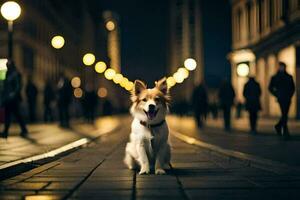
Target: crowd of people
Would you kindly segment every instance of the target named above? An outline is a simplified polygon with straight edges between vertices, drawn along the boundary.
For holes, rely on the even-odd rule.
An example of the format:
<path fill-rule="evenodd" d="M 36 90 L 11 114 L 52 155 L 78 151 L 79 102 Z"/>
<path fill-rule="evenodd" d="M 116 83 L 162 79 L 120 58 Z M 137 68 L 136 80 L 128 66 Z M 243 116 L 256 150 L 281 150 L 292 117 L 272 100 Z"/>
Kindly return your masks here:
<path fill-rule="evenodd" d="M 35 123 L 37 120 L 36 114 L 37 102 L 39 91 L 32 79 L 32 77 L 28 77 L 25 89 L 26 104 L 28 108 L 28 121 L 24 117 L 24 113 L 21 109 L 22 95 L 22 76 L 18 71 L 13 61 L 9 60 L 7 63 L 7 69 L 8 69 L 1 92 L 0 107 L 4 108 L 4 129 L 0 136 L 4 138 L 7 138 L 9 134 L 9 129 L 14 116 L 21 129 L 21 136 L 25 138 L 28 134 L 28 130 L 26 126 L 26 121 L 30 123 Z M 64 73 L 59 73 L 58 83 L 54 83 L 49 80 L 45 82 L 45 85 L 43 89 L 43 108 L 44 112 L 43 114 L 44 122 L 53 122 L 55 119 L 55 113 L 58 112 L 59 125 L 62 127 L 67 128 L 71 125 L 69 124 L 70 118 L 70 109 L 73 99 L 73 89 L 70 80 L 66 77 Z M 78 102 L 82 107 L 84 117 L 87 121 L 92 123 L 94 121 L 98 102 L 98 97 L 96 92 L 91 87 L 87 87 L 83 97 Z M 111 114 L 112 106 L 108 100 L 103 101 L 105 114 Z"/>
<path fill-rule="evenodd" d="M 279 122 L 273 127 L 278 135 L 288 139 L 290 136 L 287 124 L 288 118 L 289 107 L 290 107 L 292 97 L 295 91 L 295 85 L 292 76 L 287 73 L 286 68 L 286 64 L 282 62 L 279 63 L 279 68 L 276 74 L 272 77 L 268 88 L 271 94 L 276 97 L 281 111 L 281 116 Z M 245 100 L 244 104 L 249 116 L 250 131 L 253 135 L 257 133 L 257 128 L 258 112 L 262 109 L 260 101 L 261 92 L 261 88 L 259 82 L 253 77 L 249 77 L 248 80 L 244 86 L 243 95 Z M 232 106 L 234 106 L 235 102 L 235 92 L 232 85 L 229 80 L 224 80 L 221 85 L 219 89 L 218 96 L 219 108 L 223 111 L 224 127 L 225 131 L 231 131 L 231 121 L 230 123 Z M 194 88 L 192 99 L 192 103 L 194 114 L 195 120 L 199 128 L 203 128 L 203 121 L 205 120 L 209 110 L 209 106 L 207 90 L 203 82 Z M 241 116 L 240 115 L 241 109 L 244 105 L 240 102 L 237 102 L 237 117 Z M 210 110 L 214 113 L 216 111 Z"/>

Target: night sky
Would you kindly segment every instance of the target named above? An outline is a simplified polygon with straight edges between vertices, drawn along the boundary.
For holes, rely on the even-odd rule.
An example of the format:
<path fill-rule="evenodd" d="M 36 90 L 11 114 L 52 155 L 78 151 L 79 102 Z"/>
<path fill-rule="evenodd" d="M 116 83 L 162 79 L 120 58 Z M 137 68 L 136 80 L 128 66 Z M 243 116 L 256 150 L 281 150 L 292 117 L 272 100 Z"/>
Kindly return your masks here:
<path fill-rule="evenodd" d="M 150 1 L 130 0 L 126 1 L 118 0 L 111 0 L 109 1 L 101 2 L 101 9 L 106 10 L 111 10 L 119 14 L 120 18 L 121 36 L 121 40 L 122 72 L 132 80 L 137 79 L 141 79 L 151 83 L 160 78 L 166 74 L 168 31 L 168 0 L 154 0 Z M 225 56 L 230 52 L 231 39 L 230 10 L 228 1 L 218 1 L 218 5 L 213 1 L 205 0 L 203 3 L 203 17 L 204 39 L 204 56 L 206 81 L 208 85 L 216 87 L 224 74 L 230 75 L 230 66 Z"/>

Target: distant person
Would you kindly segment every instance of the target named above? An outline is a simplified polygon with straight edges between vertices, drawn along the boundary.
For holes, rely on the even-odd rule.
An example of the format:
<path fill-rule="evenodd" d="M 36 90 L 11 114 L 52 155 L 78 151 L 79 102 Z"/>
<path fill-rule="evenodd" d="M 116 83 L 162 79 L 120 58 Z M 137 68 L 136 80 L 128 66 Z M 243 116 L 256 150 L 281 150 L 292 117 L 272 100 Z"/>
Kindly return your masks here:
<path fill-rule="evenodd" d="M 247 83 L 245 84 L 243 92 L 244 98 L 245 96 L 246 104 L 245 102 L 246 109 L 249 113 L 250 126 L 252 135 L 257 133 L 256 125 L 257 126 L 258 113 L 261 108 L 260 102 L 261 90 L 259 83 L 256 81 L 254 77 L 250 77 Z"/>
<path fill-rule="evenodd" d="M 235 93 L 232 85 L 229 81 L 225 79 L 222 83 L 220 88 L 219 89 L 219 100 L 221 108 L 223 112 L 224 123 L 224 127 L 225 131 L 230 131 L 231 129 L 231 107 L 232 107 L 234 103 Z"/>
<path fill-rule="evenodd" d="M 36 108 L 37 100 L 38 90 L 36 86 L 34 84 L 31 78 L 29 78 L 26 87 L 26 93 L 27 103 L 29 110 L 29 116 L 30 122 L 35 122 L 36 120 Z"/>
<path fill-rule="evenodd" d="M 282 136 L 286 139 L 289 139 L 290 136 L 287 124 L 288 120 L 288 114 L 291 102 L 291 99 L 295 91 L 295 85 L 292 76 L 287 73 L 286 70 L 286 64 L 282 62 L 280 62 L 278 71 L 274 76 L 273 75 L 269 84 L 269 90 L 273 96 L 274 95 L 277 99 L 280 107 L 281 113 L 281 117 L 279 121 L 275 126 L 276 133 L 280 136 Z"/>
<path fill-rule="evenodd" d="M 61 128 L 62 127 L 68 128 L 69 126 L 69 108 L 72 98 L 72 87 L 70 83 L 70 80 L 62 73 L 61 72 L 57 86 L 57 92 L 58 94 L 57 101 L 59 113 L 59 119 Z"/>
<path fill-rule="evenodd" d="M 200 83 L 199 85 L 195 87 L 193 92 L 192 95 L 192 103 L 194 115 L 198 128 L 203 128 L 203 120 L 205 120 L 207 115 L 208 109 L 208 97 L 206 88 L 204 84 L 205 83 Z"/>
<path fill-rule="evenodd" d="M 83 102 L 85 115 L 87 122 L 93 123 L 91 122 L 93 122 L 95 118 L 95 114 L 97 106 L 97 103 L 98 97 L 96 93 L 92 88 L 88 87 L 87 88 L 84 97 Z"/>
<path fill-rule="evenodd" d="M 240 119 L 242 115 L 243 105 L 244 104 L 240 101 L 238 101 L 236 105 L 236 119 Z"/>
<path fill-rule="evenodd" d="M 8 133 L 9 129 L 12 119 L 11 120 L 12 115 L 14 115 L 20 126 L 21 130 L 21 135 L 22 137 L 26 137 L 28 133 L 25 123 L 20 113 L 19 107 L 22 99 L 21 98 L 21 94 L 22 84 L 21 75 L 17 70 L 15 65 L 13 61 L 9 60 L 7 63 L 7 67 L 8 69 L 6 77 L 4 84 L 3 92 L 1 95 L 1 99 L 3 96 L 3 103 L 5 111 L 5 117 L 4 130 L 2 133 L 1 137 L 6 138 L 8 137 Z"/>
<path fill-rule="evenodd" d="M 44 102 L 44 122 L 52 122 L 54 119 L 53 115 L 52 106 L 54 102 L 55 98 L 55 92 L 50 81 L 47 81 L 46 85 L 45 85 L 43 93 L 44 99 L 43 104 Z"/>
<path fill-rule="evenodd" d="M 104 116 L 111 115 L 112 115 L 112 112 L 113 108 L 112 104 L 109 99 L 105 99 L 103 105 L 103 114 Z"/>

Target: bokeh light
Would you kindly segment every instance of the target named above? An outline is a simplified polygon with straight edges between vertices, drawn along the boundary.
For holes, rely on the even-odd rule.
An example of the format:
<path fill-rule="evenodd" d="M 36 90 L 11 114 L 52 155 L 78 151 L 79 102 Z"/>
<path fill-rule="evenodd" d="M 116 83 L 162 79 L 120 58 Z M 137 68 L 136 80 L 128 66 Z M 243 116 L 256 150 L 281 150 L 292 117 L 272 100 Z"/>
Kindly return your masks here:
<path fill-rule="evenodd" d="M 183 76 L 184 79 L 188 78 L 189 74 L 189 72 L 186 68 L 182 67 L 180 68 L 179 68 L 177 72 L 182 76 Z"/>
<path fill-rule="evenodd" d="M 112 31 L 115 29 L 115 23 L 112 21 L 108 21 L 106 24 L 106 26 L 107 30 Z"/>
<path fill-rule="evenodd" d="M 112 80 L 114 77 L 116 73 L 114 69 L 109 68 L 109 69 L 106 70 L 104 74 L 105 78 L 109 80 Z"/>
<path fill-rule="evenodd" d="M 190 71 L 195 70 L 197 66 L 197 64 L 195 60 L 191 58 L 189 58 L 185 60 L 184 63 L 185 68 L 189 70 Z"/>
<path fill-rule="evenodd" d="M 51 41 L 51 45 L 56 49 L 60 49 L 64 46 L 65 42 L 64 38 L 62 36 L 58 35 L 57 35 L 53 37 Z"/>
<path fill-rule="evenodd" d="M 184 76 L 178 72 L 176 72 L 176 74 L 175 72 L 173 76 L 177 84 L 178 83 L 182 83 L 184 80 Z"/>
<path fill-rule="evenodd" d="M 77 98 L 81 98 L 83 96 L 83 92 L 81 88 L 75 88 L 74 91 L 74 96 Z"/>
<path fill-rule="evenodd" d="M 79 88 L 81 85 L 81 79 L 78 77 L 73 77 L 71 81 L 71 84 L 73 88 Z"/>
<path fill-rule="evenodd" d="M 98 97 L 103 98 L 105 98 L 106 97 L 108 93 L 106 88 L 102 87 L 100 88 L 99 88 L 97 92 L 98 96 Z"/>
<path fill-rule="evenodd" d="M 167 84 L 169 88 L 173 87 L 176 83 L 175 79 L 173 78 L 175 77 L 170 76 L 172 77 L 168 77 L 166 81 L 167 81 Z"/>
<path fill-rule="evenodd" d="M 101 61 L 100 61 L 96 63 L 95 67 L 95 71 L 98 73 L 102 73 L 106 70 L 107 66 L 105 62 Z"/>
<path fill-rule="evenodd" d="M 122 81 L 123 77 L 123 75 L 121 74 L 116 74 L 113 78 L 114 83 L 118 84 Z"/>
<path fill-rule="evenodd" d="M 249 65 L 245 63 L 242 63 L 238 64 L 237 68 L 237 72 L 238 76 L 245 77 L 247 77 L 248 76 L 250 71 L 249 66 Z"/>
<path fill-rule="evenodd" d="M 127 83 L 128 83 L 129 80 L 127 79 L 129 78 L 123 77 L 122 81 L 120 83 L 121 87 L 124 87 L 125 88 Z"/>
<path fill-rule="evenodd" d="M 88 53 L 84 55 L 83 58 L 83 63 L 88 66 L 92 65 L 93 63 L 94 65 L 95 59 L 95 55 L 91 53 Z"/>
<path fill-rule="evenodd" d="M 125 86 L 125 88 L 127 91 L 131 91 L 133 89 L 134 85 L 134 83 L 130 81 L 128 81 Z"/>
<path fill-rule="evenodd" d="M 16 19 L 20 16 L 21 12 L 21 8 L 18 3 L 17 3 L 13 1 L 8 1 L 4 3 L 1 7 L 1 13 L 4 18 L 9 21 L 12 21 Z"/>

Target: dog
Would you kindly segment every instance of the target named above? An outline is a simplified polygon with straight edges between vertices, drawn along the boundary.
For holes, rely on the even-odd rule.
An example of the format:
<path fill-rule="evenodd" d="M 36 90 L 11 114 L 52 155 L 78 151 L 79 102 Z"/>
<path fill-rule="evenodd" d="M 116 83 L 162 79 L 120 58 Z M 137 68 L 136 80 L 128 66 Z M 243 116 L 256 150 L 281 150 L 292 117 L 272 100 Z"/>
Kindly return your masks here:
<path fill-rule="evenodd" d="M 168 143 L 169 131 L 165 118 L 168 112 L 168 106 L 170 102 L 170 98 L 166 78 L 160 80 L 155 82 L 155 87 L 147 90 L 147 87 L 142 81 L 138 80 L 135 81 L 131 97 L 132 105 L 130 109 L 130 112 L 133 117 L 131 128 L 130 139 L 126 146 L 124 162 L 129 169 L 136 169 L 140 167 L 139 174 L 149 174 L 151 169 L 155 169 L 155 174 L 166 174 L 165 169 L 169 167 L 170 159 L 171 155 L 169 141 Z"/>

